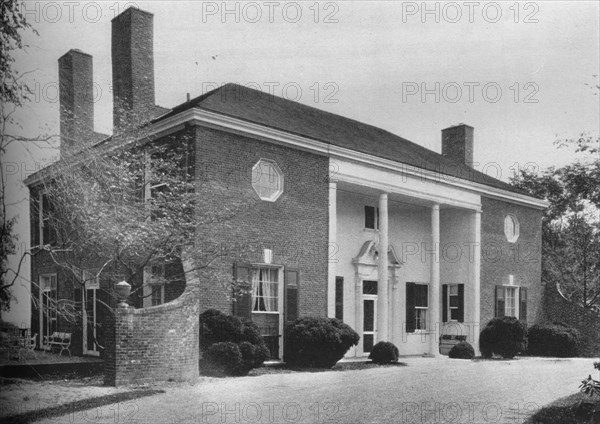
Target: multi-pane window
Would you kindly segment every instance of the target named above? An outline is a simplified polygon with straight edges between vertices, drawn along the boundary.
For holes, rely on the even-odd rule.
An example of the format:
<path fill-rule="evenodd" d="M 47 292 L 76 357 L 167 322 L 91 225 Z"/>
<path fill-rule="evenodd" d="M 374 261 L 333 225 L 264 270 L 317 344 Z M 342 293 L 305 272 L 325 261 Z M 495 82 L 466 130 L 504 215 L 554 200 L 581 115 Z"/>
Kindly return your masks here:
<path fill-rule="evenodd" d="M 50 335 L 57 330 L 57 278 L 55 273 L 50 275 L 40 275 L 39 279 L 40 291 L 40 327 L 42 336 L 49 336 Z M 43 342 L 43 337 L 39 338 Z"/>
<path fill-rule="evenodd" d="M 505 316 L 516 317 L 516 287 L 505 287 Z"/>
<path fill-rule="evenodd" d="M 497 317 L 510 316 L 518 318 L 525 321 L 527 320 L 527 288 L 523 287 L 500 286 L 496 286 L 495 293 L 495 316 Z"/>
<path fill-rule="evenodd" d="M 165 302 L 165 265 L 162 263 L 156 263 L 147 268 L 147 272 L 145 272 L 146 280 L 146 287 L 144 290 L 144 307 L 152 306 L 156 306 Z"/>
<path fill-rule="evenodd" d="M 464 322 L 464 284 L 442 284 L 442 318 L 443 322 L 453 321 Z"/>
<path fill-rule="evenodd" d="M 428 286 L 424 284 L 415 284 L 415 329 L 420 330 L 428 330 Z"/>
<path fill-rule="evenodd" d="M 379 208 L 371 206 L 365 206 L 365 229 L 379 229 Z"/>
<path fill-rule="evenodd" d="M 252 185 L 259 197 L 263 200 L 275 202 L 279 198 L 283 191 L 283 182 L 284 184 L 283 174 L 278 166 L 275 162 L 269 160 L 261 159 L 254 166 L 252 170 Z"/>
<path fill-rule="evenodd" d="M 448 305 L 450 321 L 451 320 L 457 321 L 459 317 L 458 318 L 459 306 L 459 300 L 458 285 L 454 284 L 448 285 Z"/>
<path fill-rule="evenodd" d="M 279 269 L 273 268 L 258 268 L 253 270 L 252 287 L 252 312 L 274 312 L 278 313 L 280 309 L 279 300 Z"/>
<path fill-rule="evenodd" d="M 155 285 L 151 286 L 151 306 L 156 306 L 161 304 L 164 303 L 164 286 L 162 285 Z"/>

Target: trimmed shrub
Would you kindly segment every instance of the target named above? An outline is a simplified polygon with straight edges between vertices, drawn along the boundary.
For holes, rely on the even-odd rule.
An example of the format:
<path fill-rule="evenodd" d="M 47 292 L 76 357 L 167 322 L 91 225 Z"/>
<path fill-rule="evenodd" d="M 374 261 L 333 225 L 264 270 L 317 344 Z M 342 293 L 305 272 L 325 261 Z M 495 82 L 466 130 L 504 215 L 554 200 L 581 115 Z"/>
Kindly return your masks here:
<path fill-rule="evenodd" d="M 232 316 L 226 315 L 216 310 L 212 309 L 204 312 L 200 315 L 200 347 L 208 364 L 209 368 L 217 368 L 225 373 L 238 375 L 248 373 L 251 369 L 261 367 L 270 354 L 256 324 L 251 321 Z M 218 361 L 214 361 L 214 353 L 209 355 L 208 352 L 215 346 L 225 344 L 234 345 L 240 355 L 239 363 L 232 358 L 237 355 L 232 353 L 222 360 L 227 362 L 227 366 Z M 233 348 L 221 347 L 213 349 L 224 350 Z"/>
<path fill-rule="evenodd" d="M 242 363 L 240 371 L 243 373 L 247 373 L 250 369 L 257 368 L 261 367 L 266 359 L 269 357 L 270 353 L 268 349 L 264 344 L 260 345 L 261 344 L 256 345 L 246 341 L 244 341 L 238 346 L 242 356 Z"/>
<path fill-rule="evenodd" d="M 462 341 L 451 348 L 448 354 L 449 358 L 462 359 L 473 359 L 475 355 L 474 349 L 471 344 L 465 341 Z"/>
<path fill-rule="evenodd" d="M 399 350 L 393 343 L 381 341 L 376 344 L 373 347 L 368 358 L 372 360 L 375 364 L 386 364 L 398 361 L 399 355 Z"/>
<path fill-rule="evenodd" d="M 564 324 L 560 323 L 535 325 L 530 328 L 528 332 L 528 354 L 535 356 L 572 357 L 577 357 L 580 351 L 581 341 L 580 333 L 575 329 Z"/>
<path fill-rule="evenodd" d="M 303 367 L 332 368 L 353 345 L 357 345 L 360 337 L 352 328 L 335 318 L 315 317 L 305 317 L 297 320 L 287 327 L 287 332 L 284 361 L 293 366 Z"/>
<path fill-rule="evenodd" d="M 200 345 L 202 350 L 205 351 L 214 343 L 230 341 L 238 344 L 244 341 L 257 345 L 265 344 L 256 324 L 249 320 L 243 320 L 237 317 L 224 314 L 214 309 L 210 309 L 200 314 Z"/>
<path fill-rule="evenodd" d="M 206 351 L 204 356 L 212 371 L 229 375 L 239 374 L 242 366 L 242 355 L 238 346 L 238 345 L 232 342 L 220 342 L 211 345 Z"/>
<path fill-rule="evenodd" d="M 490 358 L 494 353 L 508 359 L 512 358 L 519 353 L 525 351 L 527 347 L 527 326 L 514 317 L 502 317 L 492 319 L 481 332 L 479 342 L 483 358 Z"/>

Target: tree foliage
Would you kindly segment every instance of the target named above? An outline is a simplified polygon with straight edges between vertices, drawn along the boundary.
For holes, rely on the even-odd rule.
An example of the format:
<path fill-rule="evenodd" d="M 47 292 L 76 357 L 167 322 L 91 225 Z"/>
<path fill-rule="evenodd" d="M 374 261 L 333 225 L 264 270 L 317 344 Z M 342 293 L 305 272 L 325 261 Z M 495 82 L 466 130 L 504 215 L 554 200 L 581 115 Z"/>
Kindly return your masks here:
<path fill-rule="evenodd" d="M 184 130 L 159 140 L 153 140 L 139 128 L 134 131 L 124 131 L 108 140 L 90 145 L 83 145 L 46 169 L 34 191 L 33 200 L 37 208 L 42 207 L 44 242 L 33 252 L 47 255 L 76 285 L 83 286 L 88 278 L 107 278 L 113 281 L 125 280 L 133 286 L 132 294 L 136 296 L 148 296 L 150 291 L 144 292 L 143 287 L 150 284 L 163 285 L 185 281 L 186 277 L 182 264 L 192 247 L 194 267 L 186 269 L 187 273 L 202 269 L 207 278 L 211 278 L 211 264 L 222 252 L 206 249 L 202 245 L 204 230 L 226 222 L 250 204 L 248 199 L 232 195 L 227 200 L 228 208 L 219 208 L 227 194 L 217 190 L 205 190 L 211 183 L 198 181 L 195 175 L 194 131 Z M 231 281 L 221 281 L 224 285 L 236 283 Z M 220 280 L 215 276 L 211 279 L 216 282 Z"/>
<path fill-rule="evenodd" d="M 8 217 L 6 209 L 6 187 L 4 159 L 7 146 L 16 138 L 8 134 L 7 127 L 14 122 L 12 118 L 14 111 L 21 106 L 23 102 L 27 100 L 27 95 L 30 91 L 27 86 L 22 80 L 23 75 L 15 67 L 15 58 L 14 53 L 25 48 L 22 37 L 23 33 L 30 30 L 37 34 L 21 12 L 23 3 L 15 0 L 0 1 L 0 157 L 0 201 L 0 237 L 2 244 L 0 251 L 0 310 L 9 310 L 11 295 L 10 289 L 13 285 L 18 275 L 18 269 L 13 278 L 9 277 L 8 256 L 18 253 L 16 248 L 18 238 L 14 231 L 16 217 Z"/>
<path fill-rule="evenodd" d="M 525 170 L 512 179 L 511 183 L 533 195 L 548 200 L 550 204 L 543 217 L 542 276 L 545 283 L 554 285 L 559 284 L 562 292 L 572 300 L 586 308 L 600 309 L 600 138 L 583 134 L 577 138 L 556 141 L 557 147 L 571 149 L 579 155 L 574 162 L 561 167 L 552 167 L 536 172 Z"/>

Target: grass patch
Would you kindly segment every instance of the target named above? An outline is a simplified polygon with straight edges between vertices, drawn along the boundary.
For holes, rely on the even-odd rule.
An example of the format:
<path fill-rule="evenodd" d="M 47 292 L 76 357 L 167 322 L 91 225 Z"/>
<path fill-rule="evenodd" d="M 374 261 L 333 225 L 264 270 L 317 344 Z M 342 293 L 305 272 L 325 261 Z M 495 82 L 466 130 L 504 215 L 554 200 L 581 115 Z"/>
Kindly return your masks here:
<path fill-rule="evenodd" d="M 3 424 L 21 424 L 28 423 L 39 420 L 57 417 L 107 405 L 132 400 L 165 392 L 164 390 L 146 389 L 113 394 L 91 398 L 72 402 L 47 408 L 38 409 L 20 414 L 8 416 L 1 419 Z"/>
<path fill-rule="evenodd" d="M 586 424 L 590 423 L 594 409 L 600 412 L 600 399 L 591 397 L 582 393 L 578 393 L 562 398 L 561 398 L 542 408 L 532 415 L 524 424 Z"/>

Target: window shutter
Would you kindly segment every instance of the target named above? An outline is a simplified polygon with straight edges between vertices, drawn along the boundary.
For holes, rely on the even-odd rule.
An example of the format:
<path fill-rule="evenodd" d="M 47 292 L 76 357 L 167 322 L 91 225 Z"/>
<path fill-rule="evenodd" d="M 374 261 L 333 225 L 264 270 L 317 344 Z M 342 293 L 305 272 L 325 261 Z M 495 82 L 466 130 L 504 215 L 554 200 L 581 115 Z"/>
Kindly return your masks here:
<path fill-rule="evenodd" d="M 519 290 L 519 297 L 520 301 L 519 310 L 519 319 L 526 322 L 527 320 L 527 288 L 521 287 Z"/>
<path fill-rule="evenodd" d="M 495 291 L 495 317 L 502 317 L 504 316 L 505 308 L 504 291 L 504 287 L 502 286 L 496 286 Z"/>
<path fill-rule="evenodd" d="M 464 322 L 464 284 L 458 284 L 458 322 Z"/>
<path fill-rule="evenodd" d="M 414 333 L 416 325 L 415 318 L 415 283 L 406 283 L 406 333 Z"/>
<path fill-rule="evenodd" d="M 443 283 L 442 288 L 442 321 L 444 322 L 448 322 L 448 285 Z"/>
<path fill-rule="evenodd" d="M 375 208 L 372 206 L 365 206 L 364 211 L 365 209 L 365 228 L 370 229 L 375 229 Z"/>
<path fill-rule="evenodd" d="M 251 319 L 252 307 L 252 295 L 250 291 L 250 286 L 251 282 L 250 278 L 251 272 L 250 264 L 236 263 L 234 265 L 234 279 L 237 281 L 246 281 L 249 285 L 242 291 L 234 287 L 233 294 L 233 315 L 242 318 Z"/>
<path fill-rule="evenodd" d="M 344 278 L 340 276 L 336 277 L 335 296 L 335 318 L 339 319 L 343 321 L 343 305 L 344 283 Z"/>
<path fill-rule="evenodd" d="M 284 308 L 285 324 L 287 325 L 299 318 L 299 298 L 298 294 L 299 278 L 299 271 L 295 269 L 286 269 L 284 278 L 285 284 L 285 303 Z"/>

